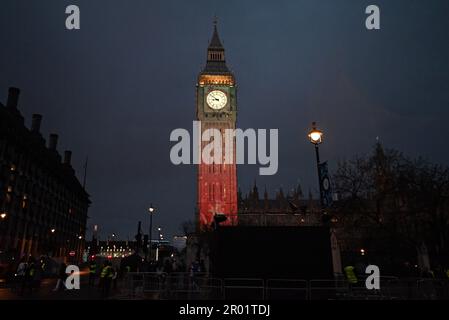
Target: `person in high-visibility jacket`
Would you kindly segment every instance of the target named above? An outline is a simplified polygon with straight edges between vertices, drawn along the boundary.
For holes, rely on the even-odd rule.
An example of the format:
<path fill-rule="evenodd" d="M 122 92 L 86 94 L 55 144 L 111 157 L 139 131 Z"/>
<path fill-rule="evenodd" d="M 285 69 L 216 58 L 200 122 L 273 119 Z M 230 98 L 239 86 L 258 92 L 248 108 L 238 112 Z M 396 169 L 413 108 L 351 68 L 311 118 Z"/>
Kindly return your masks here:
<path fill-rule="evenodd" d="M 102 294 L 103 298 L 107 298 L 109 295 L 110 290 L 113 276 L 113 274 L 114 276 L 113 269 L 110 262 L 109 261 L 105 261 L 104 266 L 102 269 L 100 276 L 100 281 L 102 285 Z"/>
<path fill-rule="evenodd" d="M 89 268 L 89 286 L 93 286 L 95 285 L 95 281 L 97 272 L 97 264 L 94 258 L 90 261 Z"/>
<path fill-rule="evenodd" d="M 351 285 L 356 284 L 357 284 L 358 280 L 355 274 L 354 270 L 354 266 L 350 265 L 349 265 L 345 267 L 344 270 L 347 280 Z"/>
<path fill-rule="evenodd" d="M 27 288 L 28 290 L 31 295 L 33 289 L 35 273 L 36 269 L 35 262 L 34 258 L 30 256 L 28 260 L 27 268 L 26 268 L 23 282 L 21 291 L 20 295 L 21 294 L 22 296 Z"/>

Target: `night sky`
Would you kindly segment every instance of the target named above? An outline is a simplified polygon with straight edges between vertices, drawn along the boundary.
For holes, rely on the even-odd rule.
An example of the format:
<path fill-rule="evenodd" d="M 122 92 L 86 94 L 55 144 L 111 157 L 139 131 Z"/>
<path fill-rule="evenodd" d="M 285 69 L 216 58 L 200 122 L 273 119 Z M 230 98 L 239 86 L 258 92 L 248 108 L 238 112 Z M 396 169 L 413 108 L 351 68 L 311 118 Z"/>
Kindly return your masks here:
<path fill-rule="evenodd" d="M 160 225 L 167 236 L 180 233 L 180 224 L 194 216 L 196 188 L 195 166 L 173 166 L 169 160 L 170 132 L 176 128 L 191 129 L 195 113 L 195 86 L 197 74 L 205 64 L 207 46 L 213 31 L 213 16 L 217 14 L 220 37 L 225 46 L 228 66 L 234 71 L 238 85 L 238 128 L 279 128 L 279 172 L 273 176 L 258 176 L 258 165 L 238 166 L 239 185 L 246 193 L 256 179 L 261 193 L 266 185 L 272 197 L 281 185 L 286 192 L 300 181 L 305 192 L 317 192 L 315 159 L 313 149 L 306 136 L 312 121 L 316 121 L 325 134 L 321 150 L 322 160 L 328 160 L 332 171 L 338 161 L 369 152 L 378 137 L 386 147 L 396 148 L 412 156 L 422 156 L 435 163 L 449 164 L 448 136 L 449 100 L 449 1 L 378 1 L 334 1 L 255 1 L 229 0 L 225 1 L 71 0 L 36 1 L 0 0 L 0 101 L 6 103 L 8 86 L 16 86 L 22 89 L 19 105 L 29 127 L 32 113 L 43 113 L 42 132 L 46 139 L 51 131 L 60 134 L 58 148 L 61 154 L 66 148 L 73 151 L 72 163 L 81 180 L 85 158 L 89 157 L 87 185 L 92 200 L 87 229 L 98 223 L 102 235 L 117 233 L 122 240 L 135 234 L 137 221 L 142 220 L 147 231 L 149 221 L 147 207 L 152 202 L 158 209 L 153 221 L 156 226 Z M 379 5 L 381 12 L 381 31 L 368 31 L 365 27 L 365 7 L 371 4 Z M 65 30 L 65 7 L 71 4 L 79 5 L 81 12 L 81 31 Z"/>

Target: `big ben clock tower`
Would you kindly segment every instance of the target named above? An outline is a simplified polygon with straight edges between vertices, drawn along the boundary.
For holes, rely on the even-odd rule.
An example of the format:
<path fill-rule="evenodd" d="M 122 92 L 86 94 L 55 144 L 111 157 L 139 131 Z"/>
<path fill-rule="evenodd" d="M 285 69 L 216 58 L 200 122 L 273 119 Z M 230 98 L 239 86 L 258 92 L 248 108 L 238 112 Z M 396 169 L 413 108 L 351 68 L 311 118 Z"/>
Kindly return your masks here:
<path fill-rule="evenodd" d="M 201 136 L 206 129 L 219 129 L 223 138 L 227 129 L 235 129 L 237 110 L 235 77 L 226 66 L 225 50 L 218 36 L 217 25 L 215 20 L 213 34 L 207 52 L 207 61 L 205 67 L 199 75 L 196 90 L 196 119 L 201 122 Z M 197 199 L 198 217 L 200 230 L 206 230 L 212 225 L 215 214 L 225 214 L 228 219 L 222 224 L 229 224 L 235 221 L 237 212 L 237 180 L 235 158 L 235 140 L 232 144 L 232 150 L 227 150 L 233 158 L 232 163 L 225 163 L 225 139 L 222 139 L 222 163 L 215 163 L 200 161 L 197 174 Z M 201 142 L 201 151 L 209 143 Z"/>

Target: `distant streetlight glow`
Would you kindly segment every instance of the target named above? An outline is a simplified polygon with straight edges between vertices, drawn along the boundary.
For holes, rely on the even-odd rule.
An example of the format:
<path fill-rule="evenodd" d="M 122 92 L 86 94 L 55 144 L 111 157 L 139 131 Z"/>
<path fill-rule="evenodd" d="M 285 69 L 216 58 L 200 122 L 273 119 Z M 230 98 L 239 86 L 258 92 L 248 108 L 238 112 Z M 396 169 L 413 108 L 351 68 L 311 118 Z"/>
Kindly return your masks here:
<path fill-rule="evenodd" d="M 8 216 L 7 215 L 6 213 L 2 213 L 1 215 L 0 213 L 0 218 L 3 219 L 4 219 Z"/>
<path fill-rule="evenodd" d="M 316 145 L 321 143 L 322 141 L 323 132 L 317 129 L 316 127 L 316 123 L 314 121 L 312 124 L 312 129 L 309 133 L 308 135 L 310 142 Z"/>
<path fill-rule="evenodd" d="M 49 231 L 51 231 L 51 233 L 55 233 L 56 230 L 53 228 Z"/>

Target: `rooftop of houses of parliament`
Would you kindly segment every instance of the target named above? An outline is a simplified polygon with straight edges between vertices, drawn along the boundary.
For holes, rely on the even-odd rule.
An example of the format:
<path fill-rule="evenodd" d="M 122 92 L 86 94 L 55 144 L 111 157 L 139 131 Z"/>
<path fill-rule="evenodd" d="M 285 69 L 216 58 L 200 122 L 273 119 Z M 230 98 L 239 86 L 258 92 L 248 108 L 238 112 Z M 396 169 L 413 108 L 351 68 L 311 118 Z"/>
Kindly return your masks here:
<path fill-rule="evenodd" d="M 282 187 L 278 188 L 274 198 L 270 198 L 266 186 L 262 195 L 255 181 L 252 188 L 245 194 L 239 189 L 238 195 L 239 213 L 242 214 L 287 214 L 303 214 L 312 213 L 319 210 L 320 203 L 318 199 L 313 199 L 311 192 L 305 197 L 300 184 L 286 192 Z"/>

